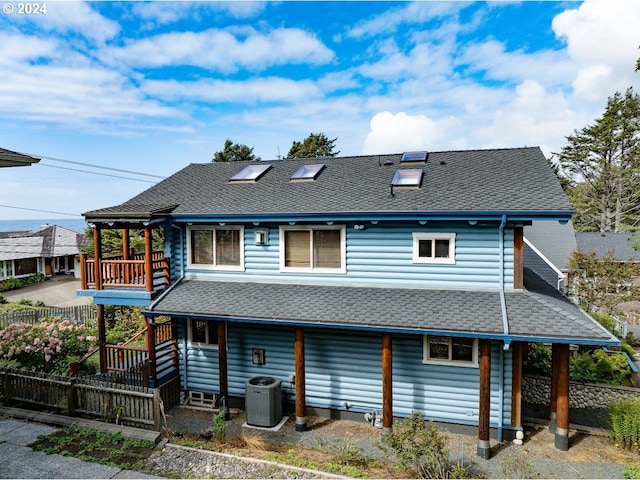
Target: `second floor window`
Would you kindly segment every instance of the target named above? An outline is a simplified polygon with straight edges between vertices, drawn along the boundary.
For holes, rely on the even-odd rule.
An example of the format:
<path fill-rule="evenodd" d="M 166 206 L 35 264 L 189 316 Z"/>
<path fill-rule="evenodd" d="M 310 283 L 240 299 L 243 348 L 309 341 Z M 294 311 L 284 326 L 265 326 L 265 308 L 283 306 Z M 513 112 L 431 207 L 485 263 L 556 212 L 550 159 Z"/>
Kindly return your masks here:
<path fill-rule="evenodd" d="M 344 243 L 344 228 L 338 227 L 295 227 L 281 229 L 281 270 L 310 270 L 320 272 L 324 271 L 329 272 L 344 271 L 345 248 Z"/>
<path fill-rule="evenodd" d="M 242 227 L 194 227 L 189 230 L 189 264 L 193 267 L 204 268 L 227 269 L 237 270 L 243 268 L 243 231 Z"/>
<path fill-rule="evenodd" d="M 413 235 L 413 263 L 430 263 L 455 264 L 455 241 L 456 235 L 453 233 L 437 233 L 415 232 Z"/>

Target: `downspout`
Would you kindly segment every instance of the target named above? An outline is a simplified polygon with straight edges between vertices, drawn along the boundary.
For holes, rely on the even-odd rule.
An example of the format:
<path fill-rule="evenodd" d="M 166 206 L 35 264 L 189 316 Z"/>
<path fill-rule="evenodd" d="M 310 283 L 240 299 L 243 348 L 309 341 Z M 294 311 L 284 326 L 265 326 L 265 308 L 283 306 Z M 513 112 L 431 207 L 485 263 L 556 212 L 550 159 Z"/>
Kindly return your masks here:
<path fill-rule="evenodd" d="M 503 441 L 503 430 L 504 398 L 504 351 L 508 350 L 510 344 L 507 338 L 509 334 L 509 329 L 506 305 L 504 283 L 505 278 L 504 267 L 504 252 L 505 248 L 504 241 L 504 229 L 506 222 L 506 215 L 502 215 L 502 219 L 499 228 L 500 273 L 499 278 L 500 284 L 499 288 L 501 309 L 503 328 L 503 332 L 505 339 L 504 349 L 500 351 L 500 357 L 499 366 L 500 370 L 499 383 L 499 397 L 498 438 L 499 443 Z"/>

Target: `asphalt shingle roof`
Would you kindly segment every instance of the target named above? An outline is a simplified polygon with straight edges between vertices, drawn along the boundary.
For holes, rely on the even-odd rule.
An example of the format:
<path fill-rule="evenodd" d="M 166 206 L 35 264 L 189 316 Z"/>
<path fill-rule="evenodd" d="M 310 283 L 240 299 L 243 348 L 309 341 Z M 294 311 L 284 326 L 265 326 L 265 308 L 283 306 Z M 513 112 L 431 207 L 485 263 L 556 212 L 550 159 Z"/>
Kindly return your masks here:
<path fill-rule="evenodd" d="M 640 251 L 634 249 L 631 239 L 633 235 L 629 233 L 612 233 L 590 232 L 588 233 L 576 233 L 577 249 L 585 253 L 595 252 L 597 258 L 604 258 L 610 255 L 615 259 L 622 262 L 640 262 Z"/>
<path fill-rule="evenodd" d="M 503 338 L 504 334 L 499 291 L 477 291 L 328 286 L 183 280 L 147 311 L 157 315 L 225 318 L 229 320 L 267 322 L 323 327 L 349 328 L 359 330 L 369 329 L 423 333 L 434 331 Z M 530 291 L 509 292 L 505 295 L 509 322 L 509 334 L 513 337 L 528 337 L 602 343 L 616 343 L 615 339 L 593 320 L 560 294 L 547 295 Z"/>
<path fill-rule="evenodd" d="M 437 152 L 430 152 L 426 164 L 416 165 L 400 164 L 401 154 L 311 159 L 288 159 L 269 162 L 273 167 L 255 183 L 230 183 L 229 179 L 247 165 L 266 162 L 243 162 L 192 164 L 121 205 L 85 213 L 87 220 L 106 221 L 130 214 L 171 210 L 172 215 L 256 214 L 358 212 L 566 212 L 572 208 L 540 149 L 536 147 L 523 148 Z M 396 168 L 423 168 L 425 173 L 421 189 L 390 189 L 390 183 Z M 302 164 L 323 163 L 327 166 L 313 182 L 290 182 L 291 176 Z"/>

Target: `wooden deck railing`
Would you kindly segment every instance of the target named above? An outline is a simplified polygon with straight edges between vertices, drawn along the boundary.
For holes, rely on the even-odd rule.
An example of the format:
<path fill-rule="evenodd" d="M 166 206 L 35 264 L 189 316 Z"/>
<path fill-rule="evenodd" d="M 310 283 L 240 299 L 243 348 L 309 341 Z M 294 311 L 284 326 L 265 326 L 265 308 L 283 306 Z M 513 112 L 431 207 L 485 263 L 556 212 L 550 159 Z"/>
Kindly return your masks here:
<path fill-rule="evenodd" d="M 95 288 L 99 290 L 106 288 L 143 288 L 149 292 L 165 288 L 169 285 L 170 277 L 170 259 L 161 251 L 152 252 L 150 276 L 146 271 L 146 260 L 144 254 L 137 254 L 126 260 L 123 256 L 111 257 L 102 259 L 88 258 L 83 253 L 80 257 L 81 281 L 81 289 Z M 96 260 L 99 266 L 100 278 L 96 280 Z"/>

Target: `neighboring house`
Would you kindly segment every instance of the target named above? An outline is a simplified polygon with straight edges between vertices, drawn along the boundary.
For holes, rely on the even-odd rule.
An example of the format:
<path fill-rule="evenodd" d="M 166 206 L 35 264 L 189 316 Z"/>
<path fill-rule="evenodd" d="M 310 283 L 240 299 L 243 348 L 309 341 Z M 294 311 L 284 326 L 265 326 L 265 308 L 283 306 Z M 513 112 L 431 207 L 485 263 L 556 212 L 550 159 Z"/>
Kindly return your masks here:
<path fill-rule="evenodd" d="M 630 233 L 615 233 L 590 232 L 586 233 L 576 233 L 577 249 L 584 253 L 594 252 L 598 260 L 606 257 L 610 257 L 622 263 L 640 263 L 640 251 L 634 248 L 633 240 L 634 234 Z"/>
<path fill-rule="evenodd" d="M 479 456 L 489 457 L 490 430 L 499 435 L 521 429 L 521 389 L 523 353 L 530 342 L 552 343 L 554 388 L 550 408 L 558 449 L 568 449 L 569 344 L 620 345 L 618 340 L 525 265 L 523 228 L 533 222 L 568 222 L 574 212 L 539 148 L 517 148 L 271 161 L 192 164 L 121 205 L 84 213 L 86 221 L 94 225 L 95 258 L 81 257 L 83 285 L 77 294 L 92 296 L 97 306 L 102 372 L 117 371 L 122 365 L 111 364 L 119 355 L 105 340 L 104 305 L 142 305 L 147 319 L 147 356 L 154 384 L 179 373 L 183 392 L 193 402 L 243 405 L 249 381 L 257 377 L 280 377 L 286 402 L 295 407 L 296 430 L 305 431 L 307 411 L 346 415 L 352 412 L 382 414 L 383 433 L 389 433 L 395 417 L 405 417 L 418 410 L 434 421 L 477 426 Z M 123 229 L 123 256 L 102 259 L 101 231 L 105 229 Z M 129 229 L 145 228 L 145 253 L 129 255 Z M 164 231 L 165 252 L 152 252 L 152 229 Z M 170 357 L 166 344 L 176 347 L 178 357 Z"/>
<path fill-rule="evenodd" d="M 49 276 L 57 274 L 75 274 L 79 279 L 79 255 L 82 249 L 89 244 L 86 235 L 55 225 L 43 225 L 39 231 L 18 234 L 14 236 L 0 239 L 0 279 L 25 276 L 40 273 Z"/>
<path fill-rule="evenodd" d="M 576 238 L 572 222 L 556 222 L 534 221 L 532 224 L 524 227 L 524 240 L 525 244 L 524 255 L 525 266 L 533 270 L 552 286 L 563 292 L 568 285 L 569 279 L 569 262 L 571 255 L 576 249 Z"/>
<path fill-rule="evenodd" d="M 0 167 L 8 167 L 29 166 L 40 161 L 40 158 L 38 158 L 16 152 L 2 148 L 0 148 Z"/>

